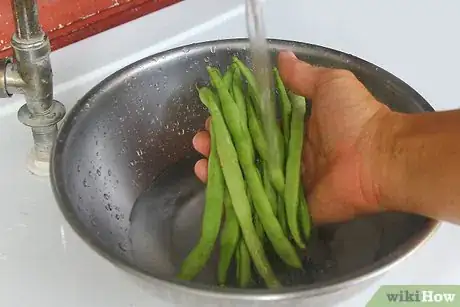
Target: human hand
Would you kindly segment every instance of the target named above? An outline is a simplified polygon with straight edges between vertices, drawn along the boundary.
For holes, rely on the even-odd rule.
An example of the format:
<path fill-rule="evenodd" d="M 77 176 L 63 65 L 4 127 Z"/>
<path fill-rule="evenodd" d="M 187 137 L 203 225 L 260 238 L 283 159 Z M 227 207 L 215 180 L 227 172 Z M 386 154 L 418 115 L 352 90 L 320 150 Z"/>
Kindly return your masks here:
<path fill-rule="evenodd" d="M 382 123 L 391 120 L 393 112 L 389 108 L 377 101 L 350 71 L 315 67 L 300 61 L 291 52 L 282 52 L 279 57 L 278 67 L 286 87 L 297 94 L 308 98 L 312 105 L 312 113 L 307 121 L 302 159 L 302 177 L 311 214 L 315 224 L 348 220 L 358 215 L 379 211 L 379 178 L 380 148 L 384 139 Z M 207 157 L 210 149 L 209 118 L 206 122 L 206 131 L 199 132 L 193 139 L 194 148 Z M 200 180 L 207 181 L 207 159 L 202 159 L 195 164 L 195 173 Z"/>

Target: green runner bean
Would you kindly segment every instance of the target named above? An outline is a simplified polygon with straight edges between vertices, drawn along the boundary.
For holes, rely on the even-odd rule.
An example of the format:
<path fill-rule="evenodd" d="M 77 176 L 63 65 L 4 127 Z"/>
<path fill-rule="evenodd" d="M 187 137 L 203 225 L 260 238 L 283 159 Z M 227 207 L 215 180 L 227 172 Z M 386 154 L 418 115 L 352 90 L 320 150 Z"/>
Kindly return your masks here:
<path fill-rule="evenodd" d="M 265 193 L 260 174 L 258 172 L 256 167 L 252 141 L 250 135 L 245 133 L 237 107 L 228 91 L 223 84 L 222 80 L 212 69 L 208 69 L 210 76 L 216 86 L 220 99 L 224 115 L 230 132 L 234 140 L 237 154 L 242 169 L 258 216 L 268 237 L 277 253 L 285 263 L 297 268 L 301 268 L 301 263 L 294 247 L 284 234 L 278 221 L 272 210 L 271 205 Z M 253 246 L 246 241 L 249 248 Z"/>
<path fill-rule="evenodd" d="M 258 272 L 264 280 L 268 287 L 272 288 L 281 286 L 275 275 L 269 263 L 260 240 L 255 230 L 252 218 L 250 204 L 246 192 L 244 179 L 241 170 L 238 155 L 222 114 L 216 103 L 217 98 L 209 88 L 198 89 L 201 101 L 206 105 L 210 112 L 212 117 L 212 126 L 214 126 L 216 134 L 217 151 L 219 156 L 224 177 L 232 202 L 235 213 L 238 219 L 245 242 L 249 249 L 249 253 Z M 218 87 L 222 89 L 222 82 L 219 82 Z M 229 101 L 222 101 L 223 104 Z"/>
<path fill-rule="evenodd" d="M 265 191 L 272 207 L 272 209 L 275 215 L 277 215 L 278 214 L 277 209 L 278 204 L 277 203 L 277 197 L 276 193 L 273 188 L 272 183 L 269 176 L 269 171 L 267 162 L 263 162 L 263 179 Z"/>
<path fill-rule="evenodd" d="M 268 161 L 268 148 L 262 128 L 256 114 L 252 103 L 248 97 L 246 104 L 248 117 L 248 125 L 251 137 L 257 152 L 263 161 Z"/>
<path fill-rule="evenodd" d="M 227 70 L 224 75 L 223 77 L 223 81 L 229 92 L 230 93 L 233 95 L 233 78 L 234 72 L 235 70 L 233 65 L 231 65 Z"/>
<path fill-rule="evenodd" d="M 285 144 L 286 151 L 287 151 L 290 137 L 290 126 L 292 109 L 290 100 L 283 82 L 277 68 L 273 68 L 274 73 L 276 86 L 277 87 L 281 104 L 282 114 L 282 121 L 283 129 Z"/>
<path fill-rule="evenodd" d="M 240 70 L 237 66 L 234 71 L 233 78 L 233 82 L 232 86 L 233 94 L 234 99 L 238 107 L 242 121 L 243 124 L 246 125 L 248 124 L 248 117 L 246 107 L 246 102 L 244 94 L 242 81 L 241 76 L 241 72 Z"/>
<path fill-rule="evenodd" d="M 217 151 L 215 130 L 211 127 L 211 151 L 209 156 L 208 181 L 207 181 L 205 205 L 202 222 L 201 236 L 198 243 L 183 262 L 179 275 L 179 278 L 186 280 L 193 279 L 205 265 L 209 259 L 219 233 L 223 209 L 224 187 L 225 189 L 224 179 L 220 165 L 218 153 Z"/>
<path fill-rule="evenodd" d="M 306 108 L 306 102 L 304 97 L 299 96 L 289 93 L 292 106 L 292 112 L 290 128 L 290 134 L 289 147 L 286 168 L 286 186 L 284 195 L 287 221 L 289 228 L 294 240 L 300 248 L 305 248 L 305 245 L 302 240 L 300 235 L 298 219 L 299 191 L 300 178 L 301 158 L 304 135 L 304 127 Z"/>
<path fill-rule="evenodd" d="M 278 219 L 280 223 L 282 229 L 285 235 L 288 235 L 289 232 L 287 224 L 286 214 L 286 210 L 284 202 L 284 196 L 279 195 L 277 196 L 278 202 Z"/>
<path fill-rule="evenodd" d="M 280 150 L 284 150 L 284 146 L 278 150 L 272 150 L 268 152 L 268 160 L 270 168 L 270 173 L 273 184 L 278 193 L 284 193 L 285 178 L 283 168 L 284 163 L 283 158 L 284 154 Z M 255 77 L 249 68 L 240 60 L 235 56 L 232 61 L 237 64 L 241 72 L 248 82 L 249 92 L 252 96 L 255 107 L 258 112 L 258 116 L 261 117 L 262 103 L 259 89 Z M 276 118 L 264 120 L 262 125 L 265 131 L 264 136 L 268 131 L 268 135 L 276 138 L 276 144 L 283 143 L 282 136 L 279 130 L 279 128 L 276 122 Z"/>
<path fill-rule="evenodd" d="M 218 281 L 219 285 L 224 285 L 227 279 L 227 274 L 232 258 L 235 253 L 236 248 L 240 239 L 240 227 L 232 205 L 230 196 L 226 188 L 224 196 L 225 218 L 224 226 L 223 227 L 220 238 L 220 251 L 218 269 Z"/>
<path fill-rule="evenodd" d="M 307 202 L 305 196 L 303 186 L 301 182 L 299 190 L 299 208 L 300 222 L 302 230 L 303 231 L 305 240 L 308 242 L 311 236 L 311 219 Z"/>
<path fill-rule="evenodd" d="M 238 283 L 240 287 L 244 288 L 248 286 L 251 281 L 251 260 L 248 248 L 245 243 L 244 240 L 240 240 L 238 248 L 239 256 L 239 263 L 238 267 L 239 271 L 238 278 Z"/>

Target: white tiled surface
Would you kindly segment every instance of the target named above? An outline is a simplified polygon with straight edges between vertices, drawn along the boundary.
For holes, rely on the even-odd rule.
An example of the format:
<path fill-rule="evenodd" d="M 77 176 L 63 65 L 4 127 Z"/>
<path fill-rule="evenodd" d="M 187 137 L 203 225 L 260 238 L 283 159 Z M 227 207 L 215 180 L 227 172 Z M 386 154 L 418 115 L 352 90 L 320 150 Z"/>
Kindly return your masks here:
<path fill-rule="evenodd" d="M 114 267 L 97 255 L 78 238 L 63 219 L 54 200 L 48 179 L 33 177 L 25 171 L 25 156 L 31 145 L 30 132 L 16 120 L 16 111 L 22 103 L 20 96 L 0 103 L 0 170 L 0 194 L 4 199 L 0 205 L 0 306 L 11 307 L 77 307 L 96 306 L 119 307 L 170 306 L 158 297 L 154 298 L 141 290 Z M 322 1 L 300 0 L 267 0 L 266 14 L 268 35 L 272 37 L 310 42 L 349 52 L 383 67 L 404 80 L 417 90 L 438 110 L 456 108 L 460 105 L 457 87 L 460 62 L 455 59 L 460 52 L 460 42 L 454 32 L 460 25 L 457 15 L 460 4 L 454 1 L 439 2 L 423 0 L 373 2 L 361 0 L 326 0 Z M 114 71 L 142 57 L 183 44 L 214 39 L 246 36 L 243 6 L 243 0 L 189 0 L 55 52 L 52 57 L 54 67 L 57 97 L 69 107 L 91 87 Z M 364 306 L 379 284 L 460 284 L 460 267 L 455 247 L 460 239 L 460 228 L 443 224 L 433 238 L 411 257 L 388 273 L 378 284 L 351 300 L 340 305 L 346 307 Z"/>

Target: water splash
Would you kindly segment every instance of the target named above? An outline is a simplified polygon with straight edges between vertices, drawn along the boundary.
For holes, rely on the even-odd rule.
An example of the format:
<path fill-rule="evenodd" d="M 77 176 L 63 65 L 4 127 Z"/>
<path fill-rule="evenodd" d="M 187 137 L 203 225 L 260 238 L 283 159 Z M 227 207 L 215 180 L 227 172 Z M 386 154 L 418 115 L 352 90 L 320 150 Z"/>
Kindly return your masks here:
<path fill-rule="evenodd" d="M 277 148 L 276 140 L 273 136 L 277 134 L 276 129 L 276 118 L 274 98 L 272 92 L 273 85 L 272 78 L 272 68 L 269 51 L 268 44 L 266 37 L 263 13 L 263 0 L 246 0 L 246 17 L 247 29 L 250 42 L 250 52 L 252 57 L 253 69 L 257 84 L 260 97 L 260 103 L 262 122 L 264 131 L 268 144 L 268 148 Z M 279 151 L 275 150 L 268 151 L 271 156 L 270 158 L 273 162 L 278 160 Z"/>

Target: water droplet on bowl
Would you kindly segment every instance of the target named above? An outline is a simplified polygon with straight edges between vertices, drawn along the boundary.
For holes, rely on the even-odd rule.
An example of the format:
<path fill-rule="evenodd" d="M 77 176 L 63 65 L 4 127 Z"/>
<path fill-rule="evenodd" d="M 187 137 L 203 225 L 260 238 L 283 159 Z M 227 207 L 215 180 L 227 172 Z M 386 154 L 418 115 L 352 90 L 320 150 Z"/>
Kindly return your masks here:
<path fill-rule="evenodd" d="M 128 248 L 126 243 L 120 243 L 122 242 L 118 243 L 119 248 L 124 252 L 125 252 L 129 249 Z"/>

